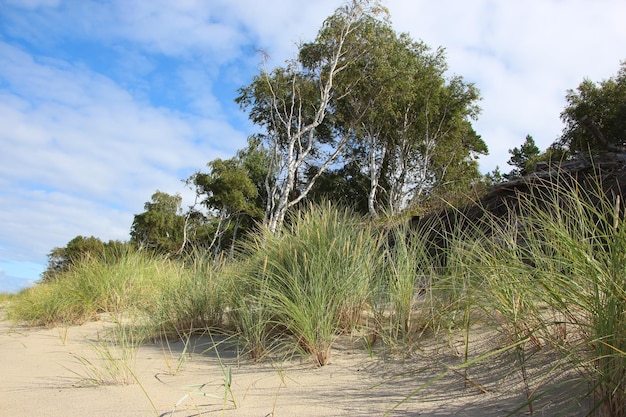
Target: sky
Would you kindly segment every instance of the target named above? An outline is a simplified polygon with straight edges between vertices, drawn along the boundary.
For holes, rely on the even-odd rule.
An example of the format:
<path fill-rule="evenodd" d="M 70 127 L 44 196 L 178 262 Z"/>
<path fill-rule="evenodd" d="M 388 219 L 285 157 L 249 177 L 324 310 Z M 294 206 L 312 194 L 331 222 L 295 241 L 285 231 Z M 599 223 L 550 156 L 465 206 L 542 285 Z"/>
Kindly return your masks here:
<path fill-rule="evenodd" d="M 248 85 L 260 69 L 262 51 L 270 55 L 270 66 L 279 66 L 296 55 L 298 43 L 313 40 L 322 23 L 343 1 L 337 0 L 0 0 L 0 291 L 14 292 L 34 284 L 47 265 L 47 255 L 54 247 L 63 247 L 77 235 L 128 241 L 132 221 L 156 190 L 184 196 L 184 204 L 190 204 L 191 192 L 180 182 L 215 158 L 231 158 L 245 143 L 248 136 L 258 131 L 234 101 L 238 88 Z M 481 93 L 481 115 L 473 126 L 490 148 L 490 155 L 479 160 L 482 172 L 490 172 L 497 166 L 507 173 L 508 150 L 521 145 L 529 133 L 543 151 L 559 136 L 563 128 L 559 115 L 566 105 L 565 94 L 587 78 L 597 82 L 615 75 L 626 56 L 626 3 L 622 0 L 463 0 L 382 0 L 389 11 L 394 29 L 433 47 L 445 47 L 450 76 L 455 74 L 476 85 Z"/>

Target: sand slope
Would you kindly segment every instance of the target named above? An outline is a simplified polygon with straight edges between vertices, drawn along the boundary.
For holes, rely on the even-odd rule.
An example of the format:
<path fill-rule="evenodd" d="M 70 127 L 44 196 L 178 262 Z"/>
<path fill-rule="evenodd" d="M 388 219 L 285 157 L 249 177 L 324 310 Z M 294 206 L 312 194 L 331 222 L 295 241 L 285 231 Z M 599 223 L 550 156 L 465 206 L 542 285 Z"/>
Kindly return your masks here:
<path fill-rule="evenodd" d="M 219 359 L 213 350 L 205 351 L 212 343 L 208 337 L 191 339 L 186 355 L 180 342 L 146 344 L 137 349 L 135 360 L 130 362 L 137 381 L 127 385 L 92 385 L 85 377 L 89 374 L 86 360 L 100 368 L 106 365 L 99 360 L 94 344 L 110 327 L 110 323 L 100 321 L 63 329 L 29 329 L 11 326 L 7 321 L 0 321 L 0 416 L 81 416 L 168 416 L 175 408 L 174 416 L 222 415 L 229 416 L 377 416 L 389 411 L 392 416 L 504 416 L 523 404 L 525 396 L 518 372 L 502 363 L 507 360 L 502 354 L 469 371 L 471 383 L 466 384 L 461 373 L 450 372 L 433 382 L 446 371 L 442 363 L 460 363 L 452 345 L 436 356 L 424 353 L 401 359 L 382 354 L 370 356 L 360 343 L 346 338 L 339 341 L 328 366 L 315 369 L 309 360 L 300 358 L 256 364 L 238 357 L 235 347 L 223 345 Z M 571 401 L 577 394 L 568 385 L 535 403 L 535 415 L 584 415 L 584 408 Z M 232 392 L 237 407 L 231 401 L 223 402 L 224 365 L 232 368 Z M 203 384 L 202 391 L 210 395 L 185 395 Z M 550 362 L 544 359 L 537 367 L 537 373 Z M 563 400 L 575 405 L 571 410 L 564 409 Z M 425 388 L 406 401 L 407 396 L 420 387 Z M 185 359 L 180 369 L 176 369 L 181 354 Z M 525 415 L 528 410 L 524 408 L 514 415 Z"/>

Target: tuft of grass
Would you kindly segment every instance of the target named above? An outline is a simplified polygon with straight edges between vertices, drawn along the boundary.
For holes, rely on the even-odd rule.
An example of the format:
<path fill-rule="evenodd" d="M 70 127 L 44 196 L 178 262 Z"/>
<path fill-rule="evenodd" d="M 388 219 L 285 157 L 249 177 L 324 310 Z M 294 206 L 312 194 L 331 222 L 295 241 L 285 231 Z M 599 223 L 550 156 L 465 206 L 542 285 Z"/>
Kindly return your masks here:
<path fill-rule="evenodd" d="M 99 335 L 96 341 L 90 343 L 90 349 L 95 353 L 96 359 L 91 359 L 84 355 L 71 354 L 82 368 L 80 372 L 72 371 L 83 379 L 95 385 L 128 385 L 136 382 L 135 371 L 135 362 L 138 349 L 145 342 L 145 334 L 138 328 L 116 321 L 114 326 L 104 335 Z"/>
<path fill-rule="evenodd" d="M 317 365 L 322 366 L 329 362 L 332 347 L 337 335 L 350 329 L 360 321 L 361 312 L 368 299 L 377 247 L 376 243 L 366 223 L 349 211 L 327 205 L 315 206 L 311 205 L 305 210 L 293 214 L 287 227 L 277 235 L 262 230 L 245 248 L 245 252 L 251 259 L 251 264 L 246 273 L 247 286 L 239 297 L 238 314 L 234 315 L 240 333 L 253 336 L 251 350 L 255 350 L 255 344 L 259 336 L 267 342 L 274 330 L 281 329 L 290 337 L 293 347 L 313 356 Z M 251 320 L 246 311 L 260 312 L 261 321 Z"/>
<path fill-rule="evenodd" d="M 523 380 L 529 412 L 533 413 L 533 400 L 541 386 L 549 379 L 549 375 L 536 375 L 534 382 L 526 366 L 529 356 L 546 346 L 560 353 L 561 358 L 550 372 L 561 373 L 574 368 L 582 371 L 589 387 L 587 394 L 596 404 L 593 411 L 603 416 L 626 416 L 626 292 L 626 227 L 621 196 L 605 191 L 603 183 L 591 182 L 583 186 L 574 178 L 563 176 L 556 181 L 541 183 L 529 194 L 518 196 L 516 206 L 510 207 L 511 217 L 503 221 L 491 216 L 488 229 L 474 229 L 465 240 L 466 244 L 462 251 L 462 264 L 474 278 L 476 301 L 486 320 L 501 331 L 514 348 L 515 363 Z"/>
<path fill-rule="evenodd" d="M 116 313 L 126 311 L 139 311 L 146 308 L 148 303 L 157 298 L 154 293 L 159 289 L 159 280 L 166 280 L 169 271 L 165 260 L 145 253 L 130 250 L 115 263 L 108 263 L 98 258 L 87 258 L 69 270 L 53 282 L 40 283 L 19 293 L 8 307 L 8 315 L 11 320 L 23 322 L 32 326 L 44 326 L 53 327 L 60 324 L 80 324 L 96 317 L 98 313 L 107 312 Z"/>
<path fill-rule="evenodd" d="M 16 295 L 12 293 L 4 292 L 0 292 L 0 308 L 4 307 L 6 305 L 11 302 L 11 300 L 15 298 Z"/>
<path fill-rule="evenodd" d="M 542 288 L 542 301 L 565 320 L 547 325 L 552 331 L 546 333 L 546 339 L 554 346 L 575 360 L 576 365 L 583 369 L 591 388 L 588 394 L 596 401 L 596 409 L 604 416 L 626 416 L 626 316 L 626 226 L 621 196 L 610 193 L 601 182 L 591 183 L 584 189 L 566 178 L 541 196 L 540 200 L 545 209 L 539 210 L 536 203 L 523 201 L 523 206 L 533 210 L 531 216 L 524 216 L 525 223 L 534 231 L 539 231 L 527 245 L 526 251 L 536 266 L 536 281 Z M 566 324 L 571 337 L 562 334 L 562 324 Z"/>
<path fill-rule="evenodd" d="M 508 224 L 504 227 L 499 227 L 500 223 L 494 223 L 487 234 L 477 229 L 473 231 L 472 236 L 460 250 L 463 261 L 472 277 L 473 294 L 476 298 L 474 303 L 482 312 L 483 318 L 500 332 L 504 336 L 504 340 L 511 344 L 515 360 L 514 366 L 518 369 L 524 388 L 529 414 L 534 414 L 533 397 L 535 392 L 529 375 L 528 364 L 529 356 L 542 346 L 536 333 L 543 323 L 541 304 L 534 277 L 534 267 L 527 262 L 527 255 L 523 245 L 518 242 L 519 229 Z M 529 352 L 529 347 L 534 349 Z"/>
<path fill-rule="evenodd" d="M 244 354 L 256 362 L 261 360 L 278 347 L 279 341 L 276 336 L 279 332 L 277 323 L 274 318 L 276 314 L 271 301 L 271 297 L 268 291 L 268 283 L 262 272 L 260 281 L 255 283 L 253 292 L 248 288 L 243 288 L 234 285 L 231 294 L 231 301 L 232 309 L 229 314 L 231 324 L 234 328 L 237 337 L 244 350 Z M 242 261 L 241 265 L 246 270 Z"/>
<path fill-rule="evenodd" d="M 201 332 L 208 328 L 224 327 L 222 321 L 229 296 L 225 293 L 228 289 L 227 269 L 225 263 L 221 261 L 216 261 L 208 254 L 197 251 L 190 256 L 179 262 L 168 261 L 163 266 L 162 279 L 158 280 L 160 286 L 155 295 L 156 297 L 144 310 L 149 319 L 149 325 L 154 329 L 154 333 L 164 333 L 170 335 L 180 335 L 190 331 L 195 332 Z"/>

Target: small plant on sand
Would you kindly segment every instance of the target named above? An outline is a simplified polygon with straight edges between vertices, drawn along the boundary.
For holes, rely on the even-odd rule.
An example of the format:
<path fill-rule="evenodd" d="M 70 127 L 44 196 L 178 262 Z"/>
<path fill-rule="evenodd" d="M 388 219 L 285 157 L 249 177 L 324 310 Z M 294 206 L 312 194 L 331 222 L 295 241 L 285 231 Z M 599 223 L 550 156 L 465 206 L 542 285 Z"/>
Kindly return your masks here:
<path fill-rule="evenodd" d="M 99 334 L 96 340 L 89 343 L 90 350 L 96 355 L 95 359 L 91 359 L 84 355 L 71 354 L 82 367 L 82 372 L 73 372 L 91 383 L 98 385 L 120 384 L 125 385 L 136 383 L 135 370 L 135 363 L 137 351 L 146 338 L 143 330 L 127 325 L 121 320 L 116 320 L 113 327 L 105 330 L 104 336 Z"/>
<path fill-rule="evenodd" d="M 189 349 L 192 335 L 194 330 L 190 329 L 189 331 L 178 335 L 178 338 L 182 344 L 183 348 L 180 352 L 175 352 L 166 332 L 160 335 L 160 342 L 164 360 L 170 376 L 174 376 L 178 374 L 183 367 L 189 354 Z"/>
<path fill-rule="evenodd" d="M 210 351 L 214 351 L 215 354 L 223 374 L 223 378 L 218 387 L 223 390 L 223 395 L 218 395 L 207 392 L 203 390 L 216 384 L 206 383 L 191 387 L 192 389 L 187 392 L 174 406 L 169 416 L 173 416 L 177 409 L 188 400 L 192 399 L 197 396 L 222 400 L 222 404 L 223 410 L 226 410 L 228 403 L 231 403 L 236 410 L 237 404 L 232 389 L 232 367 L 229 365 L 225 365 L 220 355 L 219 350 L 220 345 L 226 342 L 226 339 L 216 343 L 210 333 L 209 333 L 212 343 L 210 347 L 201 353 L 204 354 Z M 198 406 L 194 404 L 194 406 L 199 412 Z"/>

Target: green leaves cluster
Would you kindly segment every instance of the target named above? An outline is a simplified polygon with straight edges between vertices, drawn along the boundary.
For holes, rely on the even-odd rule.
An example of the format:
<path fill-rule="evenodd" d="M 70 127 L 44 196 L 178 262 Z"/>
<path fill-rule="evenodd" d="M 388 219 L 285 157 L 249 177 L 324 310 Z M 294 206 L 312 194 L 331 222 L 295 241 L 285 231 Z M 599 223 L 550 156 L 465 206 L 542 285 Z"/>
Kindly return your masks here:
<path fill-rule="evenodd" d="M 622 148 L 626 140 L 626 61 L 621 64 L 617 75 L 597 83 L 586 78 L 575 90 L 569 90 L 566 97 L 568 105 L 560 115 L 565 125 L 562 137 L 555 143 L 574 153 L 586 153 L 590 150 L 607 150 L 607 148 Z M 593 134 L 596 128 L 603 138 L 598 141 L 597 133 Z"/>
<path fill-rule="evenodd" d="M 119 241 L 102 242 L 99 238 L 93 236 L 87 237 L 79 235 L 69 241 L 65 247 L 55 247 L 48 255 L 48 265 L 42 276 L 44 282 L 49 282 L 55 280 L 71 268 L 88 259 L 95 259 L 110 262 L 114 262 L 123 254 L 127 244 Z"/>
<path fill-rule="evenodd" d="M 150 249 L 162 253 L 175 252 L 182 243 L 184 221 L 181 208 L 182 202 L 182 198 L 179 194 L 173 196 L 157 190 L 152 196 L 150 202 L 145 203 L 143 213 L 135 215 L 130 234 L 132 243 L 140 248 Z"/>
<path fill-rule="evenodd" d="M 362 0 L 348 3 L 325 21 L 314 41 L 301 45 L 296 59 L 286 66 L 260 72 L 250 85 L 242 88 L 237 101 L 262 132 L 258 136 L 270 154 L 270 183 L 276 187 L 268 196 L 265 219 L 282 218 L 281 210 L 291 207 L 311 193 L 319 198 L 327 192 L 329 182 L 348 183 L 355 178 L 362 188 L 361 176 L 369 182 L 355 202 L 360 206 L 364 200 L 371 215 L 375 216 L 382 210 L 395 214 L 411 205 L 419 204 L 437 192 L 446 193 L 463 190 L 481 178 L 475 158 L 488 152 L 486 145 L 470 124 L 479 114 L 477 87 L 458 76 L 446 77 L 448 69 L 443 48 L 433 49 L 393 30 L 385 11 L 378 2 Z M 337 175 L 344 175 L 343 182 Z"/>

